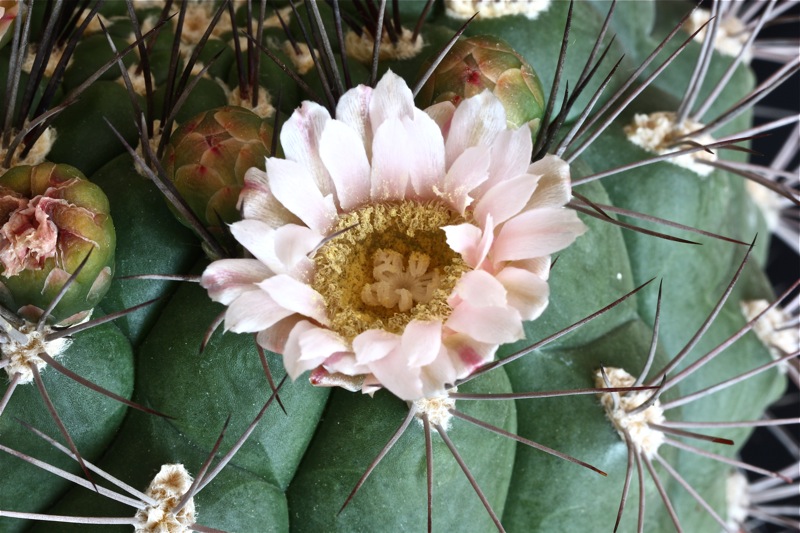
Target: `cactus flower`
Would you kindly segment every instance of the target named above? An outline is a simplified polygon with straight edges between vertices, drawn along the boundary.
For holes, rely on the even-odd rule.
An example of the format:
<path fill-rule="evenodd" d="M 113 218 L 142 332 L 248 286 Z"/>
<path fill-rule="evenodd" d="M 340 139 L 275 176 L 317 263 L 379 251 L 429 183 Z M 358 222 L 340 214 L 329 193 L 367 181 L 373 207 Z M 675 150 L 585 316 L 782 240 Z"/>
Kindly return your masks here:
<path fill-rule="evenodd" d="M 17 15 L 19 7 L 19 3 L 18 0 L 0 0 L 0 43 L 2 43 L 5 36 Z"/>
<path fill-rule="evenodd" d="M 236 205 L 244 180 L 245 172 L 252 167 L 263 169 L 265 159 L 270 153 L 272 129 L 268 121 L 241 107 L 227 106 L 201 113 L 183 124 L 173 133 L 164 155 L 162 163 L 169 177 L 200 221 L 218 237 L 223 236 L 222 225 L 240 219 Z"/>
<path fill-rule="evenodd" d="M 457 105 L 461 100 L 478 94 L 488 89 L 501 101 L 505 110 L 509 128 L 517 128 L 528 123 L 534 136 L 538 130 L 545 103 L 544 95 L 540 80 L 530 65 L 501 38 L 480 35 L 459 40 L 445 57 L 423 87 L 417 99 L 418 104 L 425 106 L 445 101 L 449 101 Z"/>
<path fill-rule="evenodd" d="M 493 358 L 499 345 L 524 338 L 523 321 L 537 318 L 547 305 L 550 254 L 566 247 L 586 229 L 574 212 L 563 207 L 570 197 L 569 165 L 552 155 L 530 164 L 531 138 L 527 128 L 509 129 L 503 104 L 487 90 L 456 105 L 447 101 L 423 110 L 414 107 L 411 91 L 403 80 L 389 71 L 374 89 L 361 85 L 343 94 L 333 119 L 322 106 L 306 101 L 284 125 L 280 138 L 287 158 L 268 158 L 265 171 L 250 169 L 241 198 L 244 220 L 231 225 L 231 233 L 255 258 L 216 260 L 203 273 L 202 282 L 212 299 L 228 306 L 224 327 L 235 332 L 256 332 L 260 345 L 281 355 L 292 378 L 312 370 L 312 383 L 346 385 L 370 392 L 382 386 L 406 401 L 441 395 L 448 386 Z"/>
<path fill-rule="evenodd" d="M 0 177 L 0 264 L 2 268 L 0 299 L 5 306 L 34 321 L 50 303 L 70 276 L 91 252 L 87 263 L 53 313 L 56 321 L 69 322 L 80 319 L 97 304 L 110 285 L 114 262 L 115 234 L 109 211 L 108 201 L 102 191 L 72 166 L 45 163 L 35 166 L 19 166 L 8 171 Z"/>

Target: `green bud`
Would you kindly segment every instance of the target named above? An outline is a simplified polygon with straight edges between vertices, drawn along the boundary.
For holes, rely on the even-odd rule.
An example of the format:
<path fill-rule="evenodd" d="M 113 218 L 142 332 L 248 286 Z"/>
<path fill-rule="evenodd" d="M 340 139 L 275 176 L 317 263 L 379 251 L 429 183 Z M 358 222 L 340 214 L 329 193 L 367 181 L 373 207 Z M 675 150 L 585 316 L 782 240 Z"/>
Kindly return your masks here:
<path fill-rule="evenodd" d="M 269 156 L 273 132 L 269 120 L 260 118 L 252 112 L 241 107 L 225 106 L 201 113 L 185 123 L 173 133 L 162 160 L 166 173 L 190 208 L 204 226 L 220 239 L 226 234 L 222 226 L 240 219 L 237 204 L 246 171 L 253 166 L 265 170 L 265 158 Z"/>
<path fill-rule="evenodd" d="M 1 303 L 28 320 L 36 320 L 54 299 L 70 276 L 89 255 L 86 264 L 52 314 L 52 320 L 57 323 L 66 324 L 83 319 L 108 290 L 113 274 L 116 238 L 107 198 L 100 188 L 87 180 L 78 169 L 64 164 L 43 163 L 35 166 L 19 166 L 11 169 L 0 177 L 0 298 Z"/>
<path fill-rule="evenodd" d="M 504 41 L 496 37 L 480 35 L 459 40 L 444 58 L 422 89 L 417 99 L 417 105 L 423 107 L 449 100 L 456 105 L 462 100 L 488 90 L 495 94 L 504 106 L 509 127 L 517 128 L 528 123 L 534 136 L 538 131 L 545 104 L 544 95 L 540 80 L 531 66 Z"/>

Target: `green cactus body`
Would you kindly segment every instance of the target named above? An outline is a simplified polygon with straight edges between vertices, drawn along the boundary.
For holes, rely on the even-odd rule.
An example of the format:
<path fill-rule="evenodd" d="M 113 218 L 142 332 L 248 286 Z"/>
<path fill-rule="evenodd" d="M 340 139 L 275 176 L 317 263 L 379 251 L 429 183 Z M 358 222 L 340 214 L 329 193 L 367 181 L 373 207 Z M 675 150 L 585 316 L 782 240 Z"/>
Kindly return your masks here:
<path fill-rule="evenodd" d="M 725 389 L 682 404 L 682 398 L 774 361 L 767 346 L 746 328 L 739 301 L 773 297 L 763 270 L 767 255 L 766 226 L 740 178 L 725 165 L 747 161 L 740 151 L 718 150 L 707 174 L 665 160 L 594 179 L 596 174 L 655 156 L 629 133 L 638 116 L 677 112 L 702 49 L 693 41 L 575 157 L 566 136 L 615 62 L 625 55 L 593 109 L 607 102 L 691 6 L 682 2 L 619 2 L 610 20 L 604 44 L 617 35 L 594 79 L 573 96 L 611 2 L 575 1 L 559 93 L 550 95 L 570 3 L 552 0 L 542 12 L 475 19 L 415 98 L 420 108 L 435 104 L 431 123 L 441 134 L 479 138 L 485 123 L 463 132 L 448 130 L 461 106 L 448 115 L 448 102 L 501 101 L 505 109 L 504 134 L 529 124 L 533 135 L 518 143 L 535 151 L 542 146 L 568 163 L 573 195 L 567 207 L 580 211 L 570 227 L 575 242 L 536 264 L 549 290 L 535 320 L 522 319 L 519 340 L 501 343 L 493 359 L 514 358 L 435 397 L 400 399 L 385 388 L 368 388 L 376 373 L 359 367 L 350 375 L 287 357 L 301 321 L 321 335 L 307 350 L 336 343 L 339 359 L 354 351 L 354 338 L 299 310 L 279 316 L 269 327 L 246 329 L 233 301 L 213 302 L 207 269 L 230 268 L 221 285 L 241 282 L 290 300 L 310 286 L 332 299 L 313 270 L 337 252 L 336 242 L 369 234 L 371 248 L 356 260 L 328 261 L 363 287 L 351 287 L 357 316 L 381 297 L 379 284 L 404 279 L 408 294 L 457 269 L 426 249 L 432 269 L 414 264 L 409 250 L 423 241 L 452 246 L 450 238 L 428 239 L 412 216 L 399 266 L 364 259 L 394 246 L 393 227 L 361 215 L 368 210 L 405 213 L 414 202 L 391 200 L 369 204 L 381 191 L 354 192 L 337 183 L 336 168 L 356 168 L 370 177 L 395 170 L 371 167 L 373 152 L 364 150 L 362 167 L 321 147 L 328 116 L 340 120 L 336 138 L 378 147 L 371 129 L 404 100 L 369 111 L 365 129 L 344 131 L 343 118 L 363 112 L 379 89 L 323 87 L 319 71 L 297 74 L 319 93 L 321 105 L 301 104 L 303 89 L 264 56 L 245 68 L 272 96 L 278 115 L 265 119 L 239 107 L 221 107 L 222 82 L 232 89 L 239 78 L 231 43 L 219 39 L 208 50 L 221 53 L 213 81 L 204 78 L 182 112 L 161 162 L 167 176 L 199 220 L 229 248 L 249 251 L 210 263 L 198 238 L 177 221 L 153 184 L 135 173 L 133 159 L 104 136 L 91 151 L 83 149 L 108 120 L 135 146 L 135 123 L 120 84 L 100 80 L 57 120 L 58 140 L 47 165 L 9 170 L 0 182 L 8 191 L 0 203 L 4 215 L 52 187 L 62 198 L 95 211 L 95 225 L 77 224 L 97 245 L 76 284 L 54 314 L 56 321 L 96 306 L 100 317 L 160 296 L 157 304 L 76 336 L 61 361 L 87 379 L 172 418 L 163 418 L 121 406 L 45 368 L 42 378 L 84 457 L 142 492 L 164 465 L 182 464 L 193 479 L 213 449 L 219 459 L 247 431 L 253 431 L 219 475 L 191 499 L 196 523 L 226 531 L 422 531 L 430 521 L 432 531 L 493 531 L 500 522 L 508 532 L 613 531 L 628 464 L 634 465 L 628 501 L 617 531 L 637 531 L 639 490 L 646 496 L 644 531 L 669 532 L 677 529 L 662 499 L 668 498 L 684 532 L 717 531 L 722 527 L 668 470 L 673 468 L 724 522 L 729 518 L 725 484 L 734 467 L 679 447 L 682 443 L 734 460 L 753 428 L 698 429 L 735 445 L 700 442 L 660 431 L 668 443 L 635 456 L 612 417 L 611 400 L 593 390 L 541 398 L 548 392 L 603 388 L 600 367 L 638 376 L 652 351 L 651 380 L 685 350 L 685 357 L 665 374 L 663 424 L 758 420 L 786 388 L 786 377 L 774 367 Z M 70 483 L 3 453 L 0 510 L 77 516 L 134 517 L 136 509 Z M 57 429 L 30 385 L 21 385 L 0 417 L 0 444 L 82 475 L 77 465 L 13 421 L 16 415 L 56 439 Z M 422 51 L 417 57 L 381 59 L 376 74 L 381 82 L 399 73 L 411 94 L 423 65 L 464 21 L 453 16 L 452 3 L 436 2 L 421 24 Z M 16 312 L 23 304 L 44 308 L 60 287 L 45 287 L 49 270 L 28 269 L 0 279 L 14 299 L 2 302 Z M 465 200 L 464 212 L 448 211 L 447 228 L 475 222 L 484 190 L 466 199 L 456 185 L 418 203 L 419 213 L 436 210 L 456 196 Z M 740 64 L 704 116 L 715 117 L 749 93 L 756 84 L 751 68 Z M 88 532 L 88 524 L 32 523 L 2 516 L 0 531 Z M 423 3 L 401 2 L 396 19 L 387 1 L 387 22 L 399 36 L 414 29 Z M 696 344 L 691 339 L 713 312 L 757 232 L 760 237 L 730 296 Z M 117 275 L 158 274 L 185 279 L 104 279 L 101 291 L 94 280 L 114 263 L 114 235 L 108 212 L 117 220 Z M 343 65 L 332 8 L 318 1 L 322 29 L 330 39 L 333 65 Z M 341 2 L 342 12 L 365 36 L 376 13 L 359 2 Z M 167 30 L 154 44 L 158 67 L 156 100 L 163 99 L 170 46 Z M 714 53 L 698 101 L 708 96 L 734 59 Z M 564 115 L 560 132 L 534 149 L 563 104 L 565 80 L 574 104 Z M 302 44 L 300 23 L 317 30 L 310 5 L 307 19 L 280 7 L 293 38 Z M 671 384 L 670 380 L 737 334 L 741 337 L 697 371 Z M 268 27 L 264 45 L 290 64 L 279 24 Z M 726 236 L 726 240 L 628 216 L 633 211 Z M 681 30 L 639 77 L 644 79 L 689 36 Z M 717 139 L 749 129 L 749 110 L 713 134 Z M 63 271 L 71 273 L 92 246 L 65 250 Z M 548 199 L 559 194 L 555 178 L 543 171 L 537 191 Z M 353 84 L 370 79 L 371 64 L 350 59 Z M 393 123 L 399 130 L 426 113 L 416 108 Z M 252 32 L 243 7 L 235 3 L 238 29 Z M 516 169 L 523 175 L 554 161 L 550 156 Z M 496 276 L 499 272 L 479 262 L 461 270 Z M 654 278 L 658 279 L 606 311 L 592 315 Z M 74 164 L 92 175 L 94 186 L 61 163 Z M 102 531 L 131 531 L 132 523 L 97 526 Z M 270 189 L 283 171 L 294 178 L 282 189 Z M 479 73 L 479 84 L 463 78 L 464 67 Z M 265 306 L 253 304 L 248 318 L 263 316 Z M 636 461 L 640 461 L 644 487 L 637 486 Z M 630 221 L 650 233 L 619 227 Z M 405 192 L 424 188 L 409 178 Z M 102 46 L 95 35 L 80 46 Z M 699 245 L 653 236 L 664 233 Z M 74 77 L 91 68 L 73 64 Z M 432 515 L 427 514 L 430 472 Z M 476 159 L 464 176 L 486 162 Z M 289 264 L 303 266 L 294 279 Z M 462 459 L 482 496 L 467 478 Z M 260 347 L 281 346 L 284 355 Z"/>

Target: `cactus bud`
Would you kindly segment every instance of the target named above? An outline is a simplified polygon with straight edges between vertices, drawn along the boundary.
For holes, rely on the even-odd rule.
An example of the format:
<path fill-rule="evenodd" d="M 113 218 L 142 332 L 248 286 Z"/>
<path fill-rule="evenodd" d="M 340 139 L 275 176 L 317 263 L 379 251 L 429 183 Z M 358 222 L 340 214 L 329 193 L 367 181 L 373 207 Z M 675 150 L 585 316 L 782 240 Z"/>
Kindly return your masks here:
<path fill-rule="evenodd" d="M 0 302 L 29 320 L 37 319 L 59 292 L 84 259 L 91 254 L 83 268 L 51 315 L 54 321 L 65 324 L 81 320 L 98 303 L 109 287 L 113 273 L 114 255 L 116 241 L 107 198 L 100 188 L 87 180 L 78 169 L 64 164 L 43 163 L 35 166 L 17 166 L 0 176 L 0 248 Z"/>
<path fill-rule="evenodd" d="M 417 99 L 417 105 L 423 108 L 444 101 L 450 101 L 457 105 L 462 100 L 488 90 L 498 97 L 506 111 L 507 123 L 510 128 L 517 128 L 528 123 L 534 136 L 538 130 L 544 107 L 544 95 L 540 80 L 531 66 L 503 40 L 490 36 L 475 36 L 458 41 L 445 57 L 424 86 Z"/>
<path fill-rule="evenodd" d="M 225 235 L 222 225 L 239 220 L 237 202 L 247 168 L 256 167 L 264 171 L 265 159 L 269 155 L 273 132 L 268 120 L 260 118 L 252 112 L 240 107 L 226 106 L 201 113 L 183 124 L 172 136 L 165 152 L 162 162 L 168 176 L 201 223 L 219 238 Z"/>

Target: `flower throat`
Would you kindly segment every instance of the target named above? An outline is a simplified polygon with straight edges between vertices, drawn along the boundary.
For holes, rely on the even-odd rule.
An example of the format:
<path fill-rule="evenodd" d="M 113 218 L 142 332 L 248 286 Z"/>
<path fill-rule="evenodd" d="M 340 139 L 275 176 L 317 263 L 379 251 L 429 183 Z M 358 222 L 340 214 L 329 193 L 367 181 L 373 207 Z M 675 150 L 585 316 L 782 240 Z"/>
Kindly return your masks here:
<path fill-rule="evenodd" d="M 460 276 L 469 269 L 460 256 L 449 247 L 442 227 L 463 222 L 460 216 L 441 204 L 405 201 L 398 203 L 376 204 L 366 206 L 340 216 L 333 232 L 342 232 L 319 249 L 314 258 L 316 269 L 312 285 L 324 298 L 332 329 L 349 341 L 368 329 L 381 329 L 399 334 L 411 320 L 444 320 L 451 310 L 447 300 Z"/>

